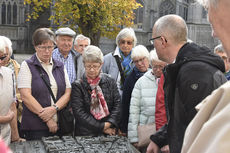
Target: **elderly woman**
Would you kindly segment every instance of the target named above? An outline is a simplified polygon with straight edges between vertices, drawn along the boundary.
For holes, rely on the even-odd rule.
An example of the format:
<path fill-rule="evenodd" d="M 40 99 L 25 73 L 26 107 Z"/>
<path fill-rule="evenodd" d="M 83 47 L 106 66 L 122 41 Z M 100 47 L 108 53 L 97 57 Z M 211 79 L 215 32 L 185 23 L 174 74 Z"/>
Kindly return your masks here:
<path fill-rule="evenodd" d="M 14 73 L 15 78 L 17 78 L 20 68 L 20 66 L 17 61 L 11 58 L 12 54 L 13 54 L 12 43 L 10 39 L 4 36 L 0 36 L 1 40 L 2 38 L 6 44 L 6 48 L 7 56 L 3 61 L 3 65 L 11 69 Z M 21 99 L 20 94 L 17 87 L 17 79 L 15 79 L 14 83 L 16 87 L 16 99 L 17 103 L 15 103 L 18 107 L 17 112 L 14 114 L 16 115 L 19 122 L 19 126 L 20 128 L 21 119 L 22 107 L 22 103 Z"/>
<path fill-rule="evenodd" d="M 122 94 L 123 88 L 126 77 L 130 74 L 133 69 L 134 65 L 132 61 L 131 55 L 133 47 L 135 47 L 137 42 L 137 39 L 134 30 L 131 28 L 123 28 L 118 34 L 116 38 L 116 42 L 117 46 L 114 52 L 112 53 L 107 54 L 104 58 L 104 63 L 102 69 L 103 72 L 109 74 L 117 83 L 118 88 L 121 96 Z"/>
<path fill-rule="evenodd" d="M 55 39 L 54 34 L 50 29 L 46 28 L 38 28 L 34 33 L 32 37 L 32 41 L 36 52 L 31 58 L 27 60 L 22 62 L 21 68 L 19 72 L 18 79 L 18 86 L 21 96 L 23 103 L 23 110 L 22 115 L 21 130 L 23 131 L 24 135 L 27 140 L 36 140 L 41 139 L 41 137 L 53 135 L 57 132 L 58 128 L 57 119 L 57 112 L 65 107 L 70 99 L 71 87 L 66 70 L 61 62 L 52 59 L 52 52 L 54 48 Z M 56 99 L 56 103 L 52 100 L 51 95 L 44 81 L 41 76 L 47 81 L 50 86 L 53 93 Z"/>
<path fill-rule="evenodd" d="M 101 69 L 103 64 L 103 55 L 101 51 L 98 47 L 94 46 L 88 46 L 85 50 L 83 54 L 83 61 L 85 69 L 85 73 L 81 80 L 75 81 L 72 85 L 71 102 L 74 115 L 76 122 L 75 135 L 80 136 L 96 136 L 106 134 L 111 135 L 115 135 L 116 130 L 118 126 L 120 111 L 120 97 L 116 83 L 113 79 L 106 74 L 101 73 Z"/>
<path fill-rule="evenodd" d="M 11 141 L 16 141 L 20 140 L 18 133 L 17 127 L 17 123 L 16 108 L 14 102 L 16 101 L 15 94 L 15 85 L 14 87 L 15 78 L 12 70 L 4 66 L 5 64 L 5 60 L 6 60 L 9 53 L 9 51 L 7 47 L 7 45 L 3 37 L 0 37 L 0 135 L 8 145 Z"/>
<path fill-rule="evenodd" d="M 121 112 L 122 116 L 120 124 L 120 128 L 122 133 L 125 134 L 127 133 L 128 122 L 129 116 L 129 111 L 131 95 L 133 89 L 136 82 L 144 73 L 148 71 L 149 67 L 149 51 L 142 45 L 137 45 L 133 50 L 131 56 L 132 60 L 135 65 L 132 72 L 129 75 L 125 81 L 124 86 L 124 88 L 122 96 L 122 101 Z"/>
<path fill-rule="evenodd" d="M 139 79 L 137 81 L 132 92 L 132 95 L 130 105 L 130 111 L 128 127 L 128 137 L 131 143 L 133 143 L 137 148 L 139 147 L 143 147 L 138 149 L 142 150 L 144 152 L 148 144 L 146 144 L 146 146 L 138 146 L 139 139 L 138 138 L 138 126 L 141 125 L 145 125 L 150 124 L 154 127 L 152 129 L 154 132 L 155 128 L 155 106 L 156 96 L 158 85 L 158 81 L 162 73 L 162 70 L 166 64 L 165 62 L 159 60 L 157 56 L 156 52 L 155 50 L 150 52 L 150 59 L 152 68 L 153 69 L 148 71 Z M 149 137 L 145 138 L 149 140 Z M 150 137 L 151 133 L 149 133 Z"/>

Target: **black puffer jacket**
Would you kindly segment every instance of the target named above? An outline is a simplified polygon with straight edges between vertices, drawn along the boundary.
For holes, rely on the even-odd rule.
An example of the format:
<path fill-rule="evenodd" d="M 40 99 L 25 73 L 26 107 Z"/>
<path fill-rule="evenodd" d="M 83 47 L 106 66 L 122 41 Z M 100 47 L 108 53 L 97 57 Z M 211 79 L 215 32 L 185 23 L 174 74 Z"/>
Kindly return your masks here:
<path fill-rule="evenodd" d="M 180 50 L 177 56 L 175 63 L 167 66 L 164 70 L 165 82 L 164 86 L 165 96 L 165 104 L 167 113 L 168 123 L 164 126 L 155 134 L 151 136 L 151 140 L 155 142 L 159 147 L 169 144 L 170 149 L 170 153 L 180 153 L 183 142 L 184 134 L 187 127 L 190 122 L 196 114 L 195 106 L 199 103 L 206 97 L 211 94 L 211 92 L 227 81 L 223 73 L 225 69 L 224 63 L 221 58 L 214 54 L 209 49 L 204 47 L 200 47 L 193 43 L 186 43 Z"/>
<path fill-rule="evenodd" d="M 110 114 L 106 117 L 100 120 L 96 120 L 90 112 L 91 96 L 91 89 L 84 74 L 82 80 L 75 81 L 72 85 L 71 102 L 74 116 L 76 121 L 75 134 L 75 135 L 80 136 L 95 136 L 102 135 L 103 133 L 104 123 L 106 122 L 110 122 L 115 127 L 117 127 L 119 122 L 120 116 L 120 109 L 119 111 L 120 105 L 120 95 L 115 81 L 106 74 L 102 74 L 102 77 L 100 81 L 99 85 L 101 88 L 109 110 Z"/>

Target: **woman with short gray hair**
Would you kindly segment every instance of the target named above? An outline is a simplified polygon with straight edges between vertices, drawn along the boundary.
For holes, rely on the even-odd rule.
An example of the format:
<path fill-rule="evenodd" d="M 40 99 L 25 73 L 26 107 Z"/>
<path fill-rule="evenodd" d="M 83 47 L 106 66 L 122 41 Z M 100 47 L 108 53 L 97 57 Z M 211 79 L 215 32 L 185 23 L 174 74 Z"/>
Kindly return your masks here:
<path fill-rule="evenodd" d="M 132 49 L 136 46 L 137 40 L 134 30 L 131 28 L 123 28 L 118 34 L 116 38 L 116 42 L 117 46 L 114 52 L 112 53 L 107 54 L 104 58 L 104 62 L 103 69 L 102 67 L 103 72 L 108 74 L 114 79 L 117 81 L 117 85 L 120 93 L 122 96 L 122 92 L 125 80 L 128 75 L 132 72 L 134 65 L 131 57 Z"/>
<path fill-rule="evenodd" d="M 138 79 L 142 76 L 144 75 L 144 73 L 148 71 L 149 67 L 149 51 L 142 45 L 137 45 L 133 50 L 131 55 L 133 63 L 135 64 L 135 66 L 132 71 L 127 77 L 124 84 L 124 88 L 122 96 L 122 103 L 121 112 L 122 116 L 120 124 L 120 128 L 122 133 L 125 134 L 127 134 L 128 121 L 129 117 L 129 113 L 131 94 L 132 92 L 135 84 Z"/>
<path fill-rule="evenodd" d="M 119 120 L 120 116 L 120 97 L 117 86 L 115 81 L 106 74 L 102 74 L 101 70 L 103 63 L 103 55 L 101 51 L 98 47 L 90 45 L 90 46 L 86 47 L 84 52 L 82 56 L 83 56 L 83 61 L 85 69 L 85 73 L 80 80 L 76 80 L 72 85 L 71 101 L 73 113 L 76 121 L 75 134 L 77 136 L 97 136 L 105 134 L 110 135 L 115 135 L 118 127 Z"/>

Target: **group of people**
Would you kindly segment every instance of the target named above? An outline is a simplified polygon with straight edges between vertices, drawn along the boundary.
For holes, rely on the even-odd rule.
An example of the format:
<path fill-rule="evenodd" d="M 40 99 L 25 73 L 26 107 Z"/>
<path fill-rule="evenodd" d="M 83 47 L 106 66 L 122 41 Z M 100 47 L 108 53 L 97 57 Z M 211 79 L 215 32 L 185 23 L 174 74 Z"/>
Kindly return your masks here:
<path fill-rule="evenodd" d="M 207 48 L 188 41 L 188 29 L 184 19 L 177 15 L 166 15 L 159 18 L 154 24 L 150 43 L 156 48 L 150 52 L 142 45 L 137 45 L 137 39 L 133 28 L 123 28 L 116 37 L 116 50 L 104 56 L 100 48 L 89 44 L 91 40 L 83 35 L 77 35 L 71 28 L 59 28 L 55 33 L 47 28 L 40 28 L 35 31 L 32 37 L 32 41 L 35 51 L 31 58 L 22 62 L 21 67 L 12 57 L 12 42 L 6 37 L 0 36 L 0 126 L 0 135 L 7 144 L 14 141 L 37 140 L 47 136 L 60 135 L 62 130 L 59 125 L 59 112 L 63 109 L 68 107 L 75 119 L 74 136 L 118 135 L 127 136 L 131 143 L 141 152 L 154 153 L 189 153 L 200 152 L 204 153 L 219 152 L 224 152 L 229 149 L 229 126 L 228 122 L 229 102 L 230 97 L 228 93 L 230 85 L 227 81 L 229 77 L 230 37 L 228 11 L 230 4 L 229 0 L 198 0 L 208 9 L 208 17 L 213 29 L 213 36 L 217 36 L 221 41 L 223 46 L 217 46 L 214 52 Z M 140 145 L 140 134 L 139 130 L 144 125 L 155 125 L 148 145 Z"/>

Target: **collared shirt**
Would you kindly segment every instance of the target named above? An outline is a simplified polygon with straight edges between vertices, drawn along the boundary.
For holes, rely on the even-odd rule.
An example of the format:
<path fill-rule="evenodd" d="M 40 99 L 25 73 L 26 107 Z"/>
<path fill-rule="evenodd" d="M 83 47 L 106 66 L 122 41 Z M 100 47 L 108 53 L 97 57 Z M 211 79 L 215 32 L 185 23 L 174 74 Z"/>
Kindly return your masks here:
<path fill-rule="evenodd" d="M 74 58 L 71 52 L 71 50 L 69 53 L 67 57 L 65 58 L 60 52 L 58 48 L 57 48 L 55 49 L 54 49 L 52 57 L 56 60 L 60 61 L 61 62 L 65 65 L 69 78 L 70 83 L 74 82 L 76 78 L 76 75 L 74 62 Z"/>

